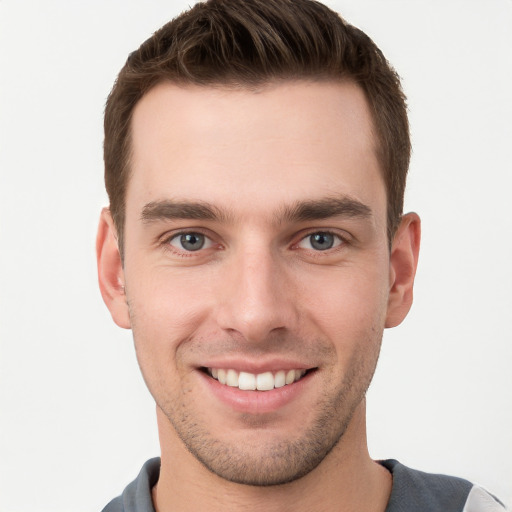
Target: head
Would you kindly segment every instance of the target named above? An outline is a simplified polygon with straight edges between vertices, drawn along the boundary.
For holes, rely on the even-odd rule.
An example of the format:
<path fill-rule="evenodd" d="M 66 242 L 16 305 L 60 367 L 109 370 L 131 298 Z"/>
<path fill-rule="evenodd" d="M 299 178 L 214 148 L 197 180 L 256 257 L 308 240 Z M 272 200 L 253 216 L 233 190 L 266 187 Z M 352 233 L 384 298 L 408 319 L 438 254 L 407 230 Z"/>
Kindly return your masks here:
<path fill-rule="evenodd" d="M 364 446 L 364 397 L 377 362 L 383 329 L 400 323 L 409 310 L 418 251 L 419 221 L 415 215 L 402 215 L 402 199 L 409 154 L 409 143 L 404 98 L 395 74 L 369 38 L 318 3 L 301 0 L 217 0 L 198 5 L 163 28 L 129 57 L 109 98 L 105 118 L 106 185 L 111 199 L 110 211 L 103 211 L 98 237 L 100 289 L 116 323 L 133 331 L 138 361 L 147 384 L 157 404 L 163 458 L 181 459 L 183 473 L 197 462 L 225 480 L 252 485 L 283 484 L 307 475 L 337 452 L 353 462 Z"/>
<path fill-rule="evenodd" d="M 410 156 L 410 142 L 405 99 L 398 76 L 378 48 L 368 36 L 322 4 L 308 0 L 211 0 L 197 5 L 165 25 L 131 54 L 120 72 L 106 105 L 104 154 L 106 186 L 121 253 L 123 249 L 126 190 L 131 170 L 131 122 L 135 106 L 147 92 L 161 82 L 178 84 L 255 90 L 265 84 L 293 80 L 353 82 L 361 88 L 368 102 L 374 126 L 375 146 L 387 193 L 387 231 L 390 244 L 400 222 L 406 179 Z"/>

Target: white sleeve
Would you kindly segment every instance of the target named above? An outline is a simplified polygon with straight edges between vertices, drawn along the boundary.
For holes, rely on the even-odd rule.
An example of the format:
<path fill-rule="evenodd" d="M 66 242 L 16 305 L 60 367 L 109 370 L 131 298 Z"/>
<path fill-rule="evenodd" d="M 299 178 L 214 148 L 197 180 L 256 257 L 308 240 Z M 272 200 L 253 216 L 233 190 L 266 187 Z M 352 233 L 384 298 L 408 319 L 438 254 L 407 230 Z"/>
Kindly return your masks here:
<path fill-rule="evenodd" d="M 469 494 L 463 510 L 462 512 L 506 512 L 507 510 L 504 506 L 489 493 L 481 487 L 474 485 Z"/>

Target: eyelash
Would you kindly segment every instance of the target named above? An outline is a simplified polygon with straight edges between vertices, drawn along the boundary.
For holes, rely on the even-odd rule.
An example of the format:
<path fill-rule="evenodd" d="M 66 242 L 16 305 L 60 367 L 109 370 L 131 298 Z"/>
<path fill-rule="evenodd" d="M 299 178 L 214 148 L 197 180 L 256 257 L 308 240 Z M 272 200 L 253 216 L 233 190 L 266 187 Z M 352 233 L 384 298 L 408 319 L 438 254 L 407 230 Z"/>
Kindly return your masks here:
<path fill-rule="evenodd" d="M 166 250 L 172 251 L 173 255 L 185 258 L 190 257 L 194 257 L 195 253 L 202 254 L 204 250 L 212 248 L 215 244 L 210 236 L 198 229 L 194 230 L 184 230 L 166 237 L 163 239 L 162 244 Z M 349 243 L 348 237 L 342 235 L 336 232 L 328 230 L 317 230 L 309 231 L 302 235 L 299 241 L 295 243 L 290 247 L 293 249 L 299 249 L 301 244 L 314 235 L 334 236 L 334 245 L 325 249 L 304 248 L 308 251 L 318 257 L 329 254 L 342 249 Z M 201 246 L 197 251 L 175 248 L 170 242 L 185 235 L 200 235 L 205 238 L 209 246 L 205 247 Z M 220 244 L 216 244 L 220 248 Z"/>
<path fill-rule="evenodd" d="M 335 248 L 346 242 L 345 238 L 344 238 L 338 234 L 331 231 L 312 231 L 301 238 L 299 242 L 295 245 L 297 246 L 303 242 L 311 238 L 315 235 L 324 237 L 328 236 L 333 238 L 333 247 L 329 247 L 328 249 L 318 249 L 318 252 L 326 251 L 330 249 Z"/>
<path fill-rule="evenodd" d="M 200 253 L 204 252 L 203 246 L 196 251 L 188 251 L 185 249 L 179 249 L 171 245 L 171 242 L 185 235 L 200 235 L 210 242 L 212 246 L 216 243 L 212 241 L 212 237 L 203 232 L 199 229 L 193 229 L 191 230 L 184 230 L 165 237 L 161 242 L 161 244 L 165 250 L 169 251 L 175 256 L 184 258 L 196 256 L 196 253 L 200 254 Z M 205 249 L 211 248 L 210 246 Z M 217 244 L 219 246 L 221 244 Z"/>

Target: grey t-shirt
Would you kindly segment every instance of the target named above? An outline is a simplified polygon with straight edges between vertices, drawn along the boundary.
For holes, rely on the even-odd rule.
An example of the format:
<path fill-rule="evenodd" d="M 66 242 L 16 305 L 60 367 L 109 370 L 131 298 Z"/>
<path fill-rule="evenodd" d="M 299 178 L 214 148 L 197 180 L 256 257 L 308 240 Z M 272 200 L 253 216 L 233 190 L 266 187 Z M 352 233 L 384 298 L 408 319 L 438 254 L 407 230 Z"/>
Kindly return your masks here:
<path fill-rule="evenodd" d="M 395 460 L 379 461 L 385 467 L 393 474 L 392 492 L 385 512 L 505 512 L 505 508 L 502 503 L 482 488 L 474 485 L 464 479 L 442 475 L 426 473 L 408 468 Z M 146 462 L 137 478 L 125 488 L 121 496 L 114 499 L 101 512 L 155 512 L 151 496 L 151 489 L 158 480 L 160 468 L 160 458 L 153 458 Z"/>

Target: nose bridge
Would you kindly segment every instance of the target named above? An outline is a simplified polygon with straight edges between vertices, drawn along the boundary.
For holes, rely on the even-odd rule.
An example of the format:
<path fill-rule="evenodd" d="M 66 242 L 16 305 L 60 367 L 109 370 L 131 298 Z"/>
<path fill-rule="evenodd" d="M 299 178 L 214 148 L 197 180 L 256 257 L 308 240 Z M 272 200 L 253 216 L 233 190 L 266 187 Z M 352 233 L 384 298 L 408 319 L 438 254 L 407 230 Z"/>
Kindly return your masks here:
<path fill-rule="evenodd" d="M 270 246 L 256 241 L 241 248 L 233 254 L 227 270 L 225 291 L 219 313 L 218 318 L 221 327 L 225 330 L 238 332 L 248 341 L 256 342 L 266 340 L 271 333 L 277 330 L 290 328 L 296 318 L 291 291 L 293 287 L 288 273 L 279 254 Z"/>

